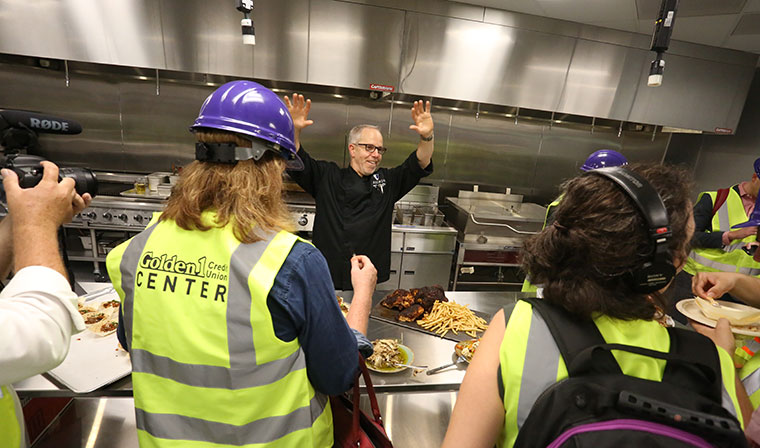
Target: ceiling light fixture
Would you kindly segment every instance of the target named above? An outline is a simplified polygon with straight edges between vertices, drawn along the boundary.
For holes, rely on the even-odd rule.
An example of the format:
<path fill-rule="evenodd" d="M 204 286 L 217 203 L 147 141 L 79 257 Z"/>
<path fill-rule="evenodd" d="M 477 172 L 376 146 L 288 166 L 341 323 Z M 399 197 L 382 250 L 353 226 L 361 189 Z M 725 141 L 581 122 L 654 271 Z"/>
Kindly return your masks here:
<path fill-rule="evenodd" d="M 664 53 L 668 48 L 674 25 L 676 12 L 679 4 L 679 0 L 662 0 L 660 11 L 655 23 L 651 44 L 651 51 L 656 52 L 656 56 L 651 64 L 648 78 L 647 85 L 651 87 L 657 87 L 662 84 L 665 62 L 663 58 Z"/>

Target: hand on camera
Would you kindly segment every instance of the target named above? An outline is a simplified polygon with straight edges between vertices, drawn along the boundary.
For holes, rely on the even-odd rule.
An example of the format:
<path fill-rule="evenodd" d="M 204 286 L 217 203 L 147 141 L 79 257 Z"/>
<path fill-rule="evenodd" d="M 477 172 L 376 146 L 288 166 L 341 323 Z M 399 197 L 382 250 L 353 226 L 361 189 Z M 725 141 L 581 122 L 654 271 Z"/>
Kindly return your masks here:
<path fill-rule="evenodd" d="M 3 184 L 6 194 L 9 212 L 15 226 L 41 227 L 47 229 L 57 229 L 60 225 L 70 222 L 74 215 L 88 206 L 92 198 L 88 192 L 81 196 L 76 193 L 74 180 L 70 178 L 65 178 L 58 183 L 59 170 L 57 166 L 51 162 L 45 161 L 40 163 L 44 166 L 42 178 L 37 186 L 25 189 L 20 187 L 17 174 L 11 170 L 2 169 Z"/>

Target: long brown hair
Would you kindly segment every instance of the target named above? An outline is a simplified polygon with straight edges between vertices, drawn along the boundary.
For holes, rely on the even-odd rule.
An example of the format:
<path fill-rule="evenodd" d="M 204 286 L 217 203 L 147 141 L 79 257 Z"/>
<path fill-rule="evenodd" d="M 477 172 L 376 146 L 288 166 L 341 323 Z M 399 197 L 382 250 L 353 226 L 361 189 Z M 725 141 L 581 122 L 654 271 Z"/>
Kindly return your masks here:
<path fill-rule="evenodd" d="M 240 161 L 235 164 L 195 161 L 184 167 L 161 218 L 174 220 L 181 229 L 206 231 L 213 227 L 204 224 L 201 219 L 202 211 L 216 210 L 215 227 L 223 227 L 232 222 L 235 237 L 243 243 L 252 243 L 261 240 L 265 232 L 284 230 L 292 231 L 294 227 L 282 197 L 282 174 L 285 168 L 284 160 L 268 150 L 259 161 L 250 160 Z M 239 146 L 250 147 L 251 142 L 233 133 L 221 131 L 196 132 L 197 141 L 211 143 L 233 143 Z"/>
<path fill-rule="evenodd" d="M 595 312 L 622 319 L 651 319 L 667 307 L 667 301 L 661 293 L 643 294 L 634 292 L 626 279 L 627 274 L 649 259 L 654 247 L 647 233 L 645 221 L 633 202 L 610 180 L 588 173 L 565 182 L 563 186 L 564 194 L 554 216 L 554 224 L 546 227 L 541 233 L 526 240 L 522 253 L 522 266 L 535 284 L 543 284 L 544 300 L 557 304 L 581 318 L 591 318 Z M 687 227 L 691 218 L 690 175 L 683 169 L 665 165 L 641 164 L 627 167 L 648 180 L 661 196 L 666 207 L 672 234 L 669 245 L 674 264 L 679 265 L 688 255 L 688 242 Z"/>

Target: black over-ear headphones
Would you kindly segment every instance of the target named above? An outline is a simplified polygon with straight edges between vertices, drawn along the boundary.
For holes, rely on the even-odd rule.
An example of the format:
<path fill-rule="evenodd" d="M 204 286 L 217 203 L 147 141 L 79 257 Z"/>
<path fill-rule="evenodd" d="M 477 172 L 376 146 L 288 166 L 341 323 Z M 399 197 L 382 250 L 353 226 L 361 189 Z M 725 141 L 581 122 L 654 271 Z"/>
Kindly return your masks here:
<path fill-rule="evenodd" d="M 651 184 L 645 179 L 636 173 L 621 167 L 612 167 L 593 170 L 588 172 L 611 180 L 632 199 L 646 221 L 649 238 L 654 245 L 654 249 L 648 260 L 627 275 L 633 291 L 646 294 L 654 292 L 668 285 L 675 275 L 676 271 L 668 245 L 669 240 L 672 235 L 670 227 L 666 208 L 660 196 Z"/>

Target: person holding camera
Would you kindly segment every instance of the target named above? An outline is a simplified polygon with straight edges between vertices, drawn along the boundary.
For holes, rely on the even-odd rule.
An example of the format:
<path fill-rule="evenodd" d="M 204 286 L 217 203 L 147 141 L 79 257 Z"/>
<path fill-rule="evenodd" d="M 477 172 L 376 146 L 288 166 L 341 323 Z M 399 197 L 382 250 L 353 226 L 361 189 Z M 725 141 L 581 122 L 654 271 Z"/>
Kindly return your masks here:
<path fill-rule="evenodd" d="M 91 196 L 87 192 L 81 196 L 76 193 L 74 179 L 65 178 L 59 182 L 59 169 L 54 163 L 44 161 L 41 181 L 33 188 L 20 188 L 17 173 L 5 168 L 1 172 L 8 205 L 9 214 L 0 224 L 0 266 L 7 272 L 12 262 L 15 272 L 14 277 L 0 293 L 0 447 L 26 447 L 26 437 L 20 403 L 10 384 L 49 370 L 61 363 L 68 352 L 71 335 L 82 331 L 85 327 L 76 305 L 76 294 L 71 290 L 58 246 L 57 229 L 90 204 Z"/>

